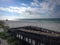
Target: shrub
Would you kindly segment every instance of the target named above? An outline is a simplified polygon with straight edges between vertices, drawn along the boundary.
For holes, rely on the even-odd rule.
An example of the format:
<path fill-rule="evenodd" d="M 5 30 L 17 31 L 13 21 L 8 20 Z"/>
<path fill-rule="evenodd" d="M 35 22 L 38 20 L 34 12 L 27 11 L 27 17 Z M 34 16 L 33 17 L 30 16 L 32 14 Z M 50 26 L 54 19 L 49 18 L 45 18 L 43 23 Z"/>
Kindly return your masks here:
<path fill-rule="evenodd" d="M 5 39 L 7 39 L 7 36 L 5 32 L 0 32 L 0 38 Z"/>
<path fill-rule="evenodd" d="M 0 32 L 0 38 L 5 39 L 6 39 L 9 44 L 14 45 L 22 45 L 22 41 L 13 36 L 9 36 L 9 34 L 4 32 Z"/>

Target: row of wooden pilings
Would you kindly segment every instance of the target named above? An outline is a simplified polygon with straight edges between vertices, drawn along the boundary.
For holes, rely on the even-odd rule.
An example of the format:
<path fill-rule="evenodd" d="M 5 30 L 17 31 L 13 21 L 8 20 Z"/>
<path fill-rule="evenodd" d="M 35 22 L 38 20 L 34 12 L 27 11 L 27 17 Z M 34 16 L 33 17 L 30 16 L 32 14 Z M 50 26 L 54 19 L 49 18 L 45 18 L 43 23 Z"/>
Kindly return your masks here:
<path fill-rule="evenodd" d="M 20 39 L 25 41 L 31 45 L 46 45 L 36 40 L 34 40 L 28 37 L 18 34 L 15 36 Z"/>
<path fill-rule="evenodd" d="M 48 40 L 46 40 L 42 38 L 41 40 L 33 39 L 27 36 L 19 34 L 17 34 L 16 37 L 20 39 L 25 41 L 31 45 L 60 45 L 60 43 L 57 43 L 57 40 L 53 40 L 52 38 L 49 39 L 48 37 Z M 45 37 L 44 36 L 44 38 L 45 38 Z"/>

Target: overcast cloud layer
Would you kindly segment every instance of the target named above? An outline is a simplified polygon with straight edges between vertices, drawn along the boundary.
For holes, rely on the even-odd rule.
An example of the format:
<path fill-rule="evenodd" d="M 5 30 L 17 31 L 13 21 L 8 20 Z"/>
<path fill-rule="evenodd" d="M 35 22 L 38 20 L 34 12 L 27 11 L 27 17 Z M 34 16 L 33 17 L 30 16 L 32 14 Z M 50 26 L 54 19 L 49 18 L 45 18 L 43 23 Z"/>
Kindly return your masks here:
<path fill-rule="evenodd" d="M 5 19 L 3 20 L 7 19 L 11 20 L 13 19 L 17 19 L 21 18 L 19 19 L 24 18 L 36 18 L 34 19 L 39 18 L 60 18 L 60 0 L 28 0 L 30 1 L 26 0 L 21 1 L 23 0 L 0 0 L 0 19 Z"/>

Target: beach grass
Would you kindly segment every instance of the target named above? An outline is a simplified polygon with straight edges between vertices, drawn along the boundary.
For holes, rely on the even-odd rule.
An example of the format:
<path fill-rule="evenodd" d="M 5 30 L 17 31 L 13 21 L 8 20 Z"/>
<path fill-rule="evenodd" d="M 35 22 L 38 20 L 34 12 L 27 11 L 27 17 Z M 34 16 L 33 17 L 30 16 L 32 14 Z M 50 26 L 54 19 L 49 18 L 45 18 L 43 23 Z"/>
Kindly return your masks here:
<path fill-rule="evenodd" d="M 0 28 L 4 28 L 4 23 L 5 25 L 4 21 L 0 21 Z"/>
<path fill-rule="evenodd" d="M 18 39 L 13 36 L 10 36 L 8 33 L 4 32 L 0 32 L 0 38 L 4 40 L 7 40 L 8 44 L 15 45 L 20 45 L 18 44 L 22 45 L 23 42 L 22 41 Z"/>

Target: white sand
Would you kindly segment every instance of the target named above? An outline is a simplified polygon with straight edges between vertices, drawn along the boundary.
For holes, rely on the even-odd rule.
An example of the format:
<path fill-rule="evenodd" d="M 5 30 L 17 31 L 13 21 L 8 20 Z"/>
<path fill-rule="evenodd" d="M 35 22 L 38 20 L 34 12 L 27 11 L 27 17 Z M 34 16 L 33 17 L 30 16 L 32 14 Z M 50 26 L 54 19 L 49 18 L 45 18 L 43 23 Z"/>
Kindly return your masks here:
<path fill-rule="evenodd" d="M 30 22 L 32 23 L 24 22 L 26 23 L 22 22 L 11 21 L 7 21 L 6 24 L 7 25 L 11 28 L 13 27 L 17 27 L 26 26 L 31 26 L 29 25 L 36 26 L 46 28 L 52 30 L 60 32 L 60 23 L 49 23 L 48 22 L 46 23 L 35 22 L 35 23 Z"/>

